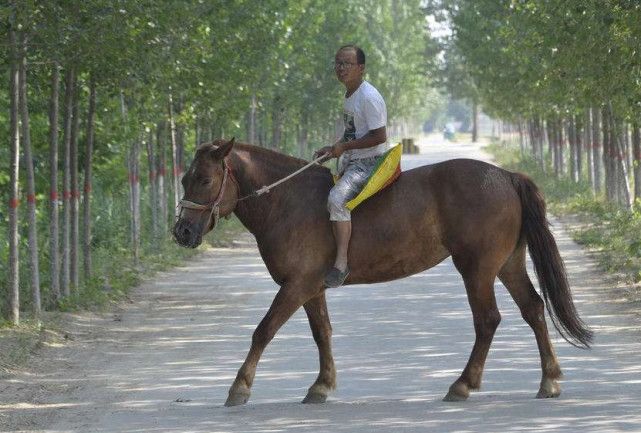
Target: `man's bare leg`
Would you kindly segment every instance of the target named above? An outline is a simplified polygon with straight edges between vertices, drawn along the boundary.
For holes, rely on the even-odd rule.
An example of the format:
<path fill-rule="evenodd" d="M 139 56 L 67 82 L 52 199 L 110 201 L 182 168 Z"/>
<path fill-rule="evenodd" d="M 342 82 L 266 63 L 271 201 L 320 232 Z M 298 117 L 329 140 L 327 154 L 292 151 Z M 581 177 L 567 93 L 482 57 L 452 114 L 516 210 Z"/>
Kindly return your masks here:
<path fill-rule="evenodd" d="M 337 247 L 337 253 L 334 266 L 343 273 L 347 267 L 347 258 L 349 243 L 351 236 L 351 221 L 334 221 L 332 225 Z"/>

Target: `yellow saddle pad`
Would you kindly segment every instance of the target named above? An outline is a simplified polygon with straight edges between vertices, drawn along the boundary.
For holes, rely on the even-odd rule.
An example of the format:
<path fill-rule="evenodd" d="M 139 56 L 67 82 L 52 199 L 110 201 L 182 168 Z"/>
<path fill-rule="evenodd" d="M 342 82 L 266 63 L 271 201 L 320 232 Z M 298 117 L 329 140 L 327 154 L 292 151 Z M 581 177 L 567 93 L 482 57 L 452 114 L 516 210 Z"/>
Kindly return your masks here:
<path fill-rule="evenodd" d="M 346 206 L 350 211 L 354 209 L 365 200 L 394 182 L 399 176 L 401 172 L 400 167 L 400 162 L 402 151 L 402 145 L 399 143 L 386 152 L 379 160 L 376 166 L 364 187 L 358 195 L 347 203 Z"/>

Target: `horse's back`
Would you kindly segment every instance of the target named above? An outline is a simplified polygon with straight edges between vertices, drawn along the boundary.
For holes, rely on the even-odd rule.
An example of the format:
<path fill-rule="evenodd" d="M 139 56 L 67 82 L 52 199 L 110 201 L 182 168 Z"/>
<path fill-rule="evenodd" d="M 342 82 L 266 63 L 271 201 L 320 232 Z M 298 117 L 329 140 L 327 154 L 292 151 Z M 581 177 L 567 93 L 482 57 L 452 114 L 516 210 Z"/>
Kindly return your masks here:
<path fill-rule="evenodd" d="M 480 161 L 467 159 L 457 159 L 419 167 L 403 172 L 397 181 L 385 190 L 363 203 L 353 214 L 353 231 L 349 262 L 364 270 L 355 274 L 354 281 L 365 282 L 393 279 L 419 272 L 435 265 L 450 255 L 469 250 L 473 244 L 480 249 L 491 249 L 495 243 L 502 249 L 512 249 L 518 240 L 521 221 L 521 211 L 519 198 L 513 186 L 511 173 L 495 166 Z"/>

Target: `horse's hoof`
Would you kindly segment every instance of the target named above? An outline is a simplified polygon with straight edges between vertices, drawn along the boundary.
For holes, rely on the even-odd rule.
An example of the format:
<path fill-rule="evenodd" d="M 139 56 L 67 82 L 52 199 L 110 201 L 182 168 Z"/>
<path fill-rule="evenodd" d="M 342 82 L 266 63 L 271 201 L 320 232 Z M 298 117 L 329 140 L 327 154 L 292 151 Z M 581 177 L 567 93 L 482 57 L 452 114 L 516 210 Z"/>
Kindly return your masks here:
<path fill-rule="evenodd" d="M 558 397 L 561 393 L 561 389 L 559 384 L 555 380 L 549 379 L 542 380 L 540 388 L 537 394 L 536 398 L 540 399 L 547 398 L 554 398 Z"/>
<path fill-rule="evenodd" d="M 318 404 L 325 403 L 327 399 L 327 395 L 322 393 L 314 392 L 310 391 L 303 400 L 301 404 Z"/>
<path fill-rule="evenodd" d="M 225 406 L 228 407 L 236 406 L 246 404 L 250 396 L 249 392 L 238 391 L 236 392 L 230 393 L 225 403 Z"/>
<path fill-rule="evenodd" d="M 443 401 L 450 402 L 458 402 L 467 400 L 470 394 L 469 387 L 461 382 L 456 382 L 451 385 L 449 390 L 447 394 L 443 399 Z"/>
<path fill-rule="evenodd" d="M 302 404 L 316 404 L 325 403 L 328 395 L 331 390 L 335 389 L 335 380 L 333 385 L 327 385 L 323 383 L 316 383 L 310 387 L 305 398 L 303 399 Z"/>

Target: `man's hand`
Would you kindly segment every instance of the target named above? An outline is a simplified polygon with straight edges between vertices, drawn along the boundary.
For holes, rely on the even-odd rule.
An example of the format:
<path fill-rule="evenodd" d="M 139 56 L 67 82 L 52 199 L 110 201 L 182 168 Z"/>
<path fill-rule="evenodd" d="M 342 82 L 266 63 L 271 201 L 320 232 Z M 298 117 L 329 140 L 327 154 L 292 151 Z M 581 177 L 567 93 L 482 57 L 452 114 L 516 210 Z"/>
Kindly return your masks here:
<path fill-rule="evenodd" d="M 327 155 L 328 159 L 340 157 L 345 151 L 343 147 L 342 143 L 337 143 L 332 146 L 326 146 L 318 150 L 314 153 L 313 158 L 316 159 L 323 155 Z"/>

